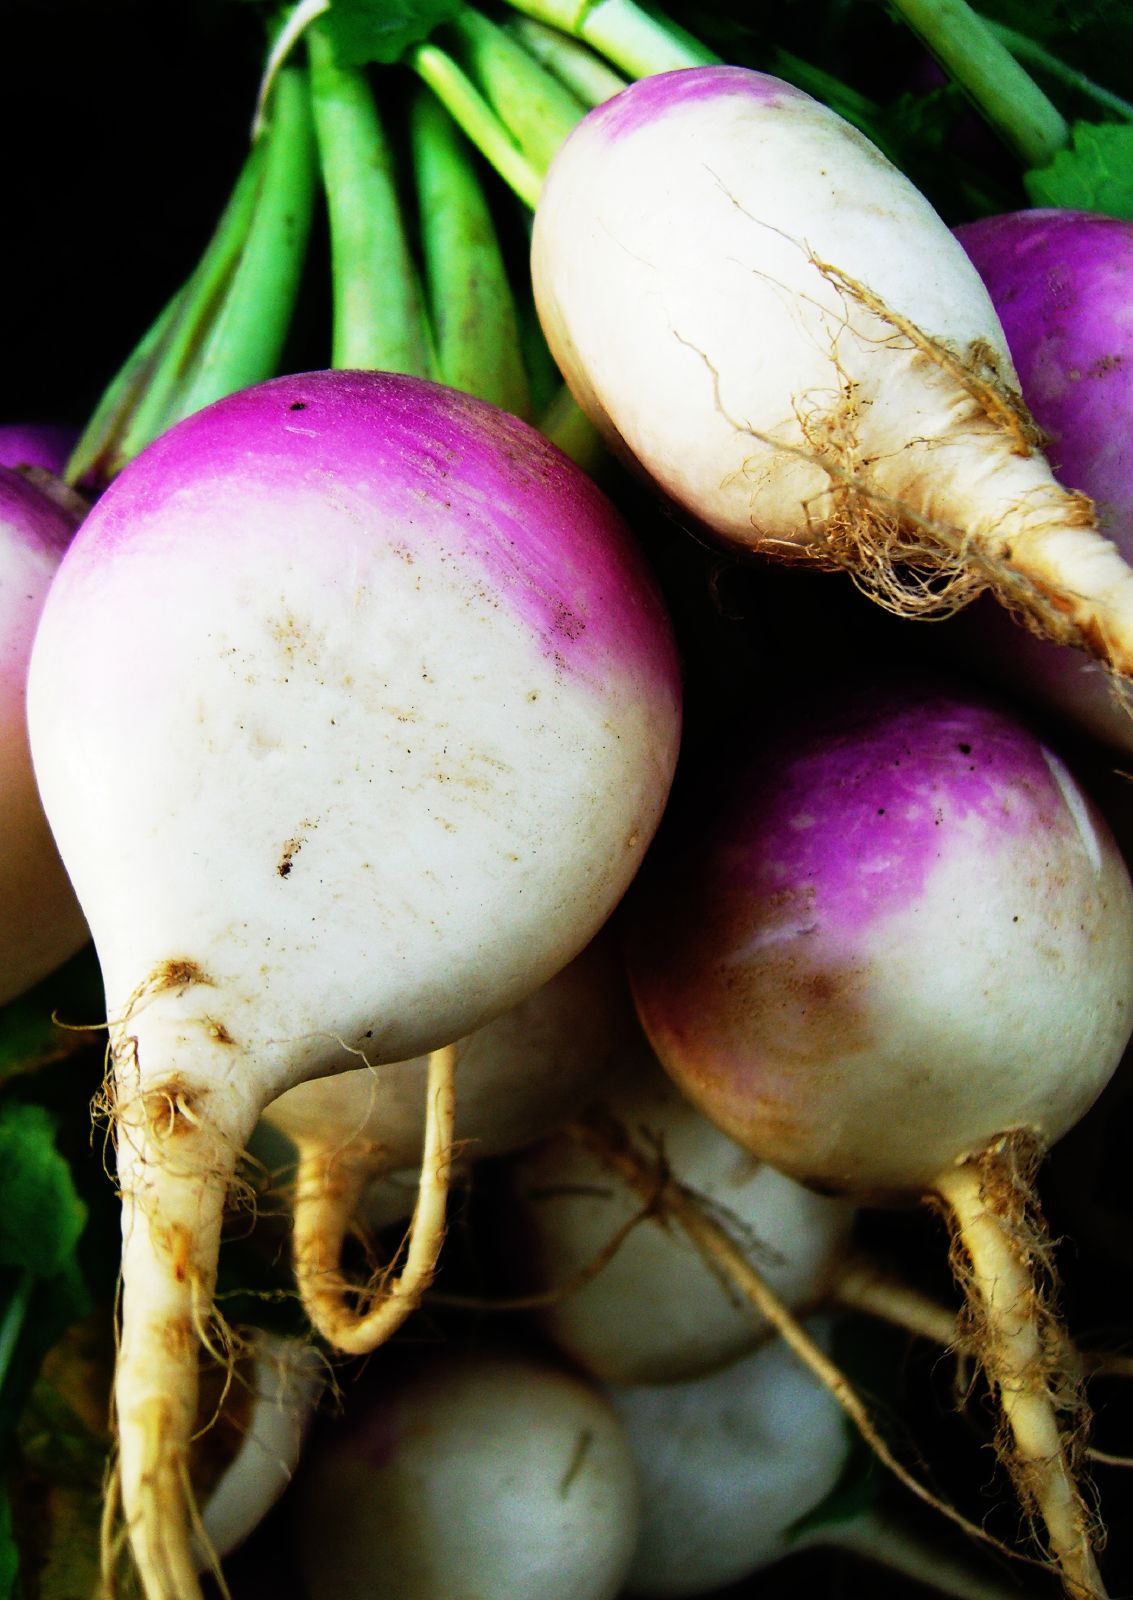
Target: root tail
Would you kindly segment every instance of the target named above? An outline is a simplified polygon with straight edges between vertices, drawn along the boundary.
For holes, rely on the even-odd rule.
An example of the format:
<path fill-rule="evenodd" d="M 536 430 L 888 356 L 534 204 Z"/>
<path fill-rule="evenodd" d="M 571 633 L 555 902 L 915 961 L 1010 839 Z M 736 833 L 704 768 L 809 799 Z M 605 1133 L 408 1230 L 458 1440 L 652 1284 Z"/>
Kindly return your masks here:
<path fill-rule="evenodd" d="M 996 1142 L 985 1155 L 944 1175 L 936 1185 L 953 1229 L 953 1266 L 966 1295 L 968 1327 L 963 1344 L 975 1353 L 999 1402 L 1001 1421 L 996 1447 L 1012 1478 L 1023 1509 L 1045 1533 L 1045 1544 L 1073 1600 L 1097 1600 L 1105 1594 L 1094 1553 L 1104 1532 L 1089 1503 L 1082 1470 L 1083 1442 L 1089 1411 L 1077 1377 L 1075 1356 L 1054 1310 L 1049 1241 L 1034 1198 L 1031 1174 L 1037 1158 L 1031 1139 L 1012 1134 Z"/>
<path fill-rule="evenodd" d="M 358 1203 L 369 1179 L 376 1175 L 369 1157 L 369 1146 L 337 1149 L 329 1155 L 320 1149 L 303 1153 L 300 1163 L 294 1212 L 294 1252 L 296 1277 L 303 1303 L 314 1328 L 337 1350 L 350 1355 L 368 1354 L 389 1338 L 419 1304 L 434 1275 L 444 1235 L 455 1117 L 455 1046 L 434 1051 L 429 1059 L 425 1132 L 420 1185 L 400 1274 L 391 1281 L 383 1279 L 372 1293 L 366 1310 L 355 1309 L 356 1291 L 342 1275 L 340 1267 L 343 1245 Z"/>

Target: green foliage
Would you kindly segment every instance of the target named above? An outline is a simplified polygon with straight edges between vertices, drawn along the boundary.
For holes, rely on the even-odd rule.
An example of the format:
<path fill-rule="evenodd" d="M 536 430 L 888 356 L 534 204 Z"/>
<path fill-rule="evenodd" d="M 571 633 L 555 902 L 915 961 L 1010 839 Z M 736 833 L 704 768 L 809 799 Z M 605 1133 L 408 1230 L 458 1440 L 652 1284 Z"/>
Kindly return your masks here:
<path fill-rule="evenodd" d="M 1133 221 L 1133 123 L 1079 123 L 1073 125 L 1071 147 L 1059 153 L 1048 166 L 1028 172 L 1023 180 L 1032 205 L 1086 210 Z"/>
<path fill-rule="evenodd" d="M 424 41 L 440 24 L 453 18 L 463 9 L 463 0 L 384 0 L 377 6 L 370 0 L 333 0 L 330 10 L 321 23 L 332 37 L 336 62 L 341 66 L 389 65 L 396 62 L 414 45 Z"/>

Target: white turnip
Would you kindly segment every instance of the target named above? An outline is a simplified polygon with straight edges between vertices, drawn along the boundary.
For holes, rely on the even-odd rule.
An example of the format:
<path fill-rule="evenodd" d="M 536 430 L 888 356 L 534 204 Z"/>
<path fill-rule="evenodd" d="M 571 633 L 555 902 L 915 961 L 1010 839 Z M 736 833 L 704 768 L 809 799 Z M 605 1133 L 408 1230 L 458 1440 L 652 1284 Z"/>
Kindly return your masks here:
<path fill-rule="evenodd" d="M 817 1189 L 878 1203 L 932 1196 L 953 1219 L 958 1266 L 980 1329 L 976 1343 L 1015 1437 L 1016 1482 L 1047 1523 L 1051 1546 L 1075 1595 L 1099 1591 L 1085 1516 L 1055 1424 L 1059 1331 L 1032 1280 L 1045 1255 L 1022 1170 L 1081 1116 L 1113 1073 L 1133 1026 L 1133 888 L 1112 836 L 1061 760 L 1013 716 L 972 698 L 910 685 L 905 692 L 875 690 L 743 755 L 688 797 L 667 847 L 633 905 L 628 934 L 629 972 L 640 1015 L 662 1063 L 704 1113 L 753 1153 Z"/>
<path fill-rule="evenodd" d="M 679 689 L 673 642 L 657 591 L 620 518 L 588 480 L 529 427 L 490 406 L 418 378 L 335 371 L 276 379 L 199 411 L 146 448 L 101 498 L 62 564 L 37 634 L 29 685 L 30 736 L 45 807 L 94 936 L 105 984 L 113 1068 L 112 1103 L 123 1214 L 122 1325 L 116 1389 L 122 1507 L 147 1600 L 187 1600 L 199 1592 L 186 1536 L 186 1448 L 193 1417 L 199 1339 L 207 1335 L 221 1220 L 240 1153 L 263 1106 L 305 1078 L 432 1053 L 429 1236 L 434 1250 L 412 1256 L 417 1293 L 435 1256 L 452 1097 L 450 1041 L 472 1031 L 546 981 L 591 939 L 627 888 L 662 812 L 677 752 Z M 391 1299 L 393 1322 L 413 1307 L 413 1294 Z"/>
<path fill-rule="evenodd" d="M 26 726 L 26 680 L 33 639 L 47 592 L 74 532 L 76 518 L 14 470 L 0 466 L 0 818 L 0 1005 L 22 992 L 77 951 L 88 940 L 87 928 L 46 821 L 35 780 Z"/>
<path fill-rule="evenodd" d="M 299 1461 L 327 1375 L 322 1356 L 307 1342 L 273 1335 L 261 1329 L 254 1338 L 247 1415 L 236 1452 L 213 1485 L 202 1511 L 201 1566 L 226 1557 L 249 1537 L 289 1485 Z"/>
<path fill-rule="evenodd" d="M 1055 483 L 1023 405 L 1001 328 L 979 276 L 928 201 L 861 134 L 823 104 L 776 78 L 735 67 L 706 66 L 643 78 L 585 116 L 554 157 L 538 202 L 531 251 L 536 302 L 547 339 L 578 402 L 615 448 L 645 471 L 680 510 L 725 541 L 777 557 L 848 568 L 859 582 L 898 610 L 948 609 L 987 585 L 1049 637 L 1081 646 L 1121 673 L 1133 673 L 1133 572 L 1097 529 L 1087 500 Z"/>
<path fill-rule="evenodd" d="M 264 1109 L 264 1120 L 290 1139 L 298 1151 L 294 1185 L 294 1260 L 299 1289 L 314 1326 L 335 1345 L 347 1348 L 358 1323 L 339 1272 L 344 1236 L 352 1225 L 400 1220 L 390 1199 L 407 1201 L 403 1215 L 412 1211 L 412 1190 L 381 1187 L 375 1203 L 368 1199 L 375 1183 L 421 1161 L 428 1059 L 421 1058 L 380 1068 L 359 1068 L 299 1084 Z M 456 1044 L 458 1095 L 454 1134 L 462 1163 L 531 1143 L 577 1111 L 638 1035 L 615 940 L 602 935 L 530 997 Z"/>
<path fill-rule="evenodd" d="M 1019 1590 L 917 1537 L 874 1505 L 819 1518 L 803 1532 L 803 1524 L 837 1487 L 850 1458 L 851 1437 L 841 1410 L 826 1388 L 780 1339 L 711 1374 L 679 1383 L 606 1389 L 626 1431 L 637 1463 L 642 1495 L 641 1531 L 626 1585 L 627 1594 L 655 1600 L 680 1600 L 718 1590 L 809 1546 L 833 1546 L 864 1555 L 931 1588 L 968 1600 L 1007 1600 Z M 824 1347 L 831 1343 L 829 1319 L 812 1319 L 807 1330 Z"/>
<path fill-rule="evenodd" d="M 620 1384 L 667 1383 L 696 1376 L 737 1358 L 768 1337 L 770 1327 L 724 1283 L 687 1237 L 660 1211 L 648 1214 L 622 1238 L 611 1258 L 598 1271 L 540 1312 L 540 1324 L 569 1357 L 599 1379 Z M 677 1182 L 687 1187 L 742 1239 L 768 1282 L 793 1310 L 812 1310 L 829 1296 L 847 1257 L 854 1207 L 818 1195 L 753 1156 L 709 1121 L 678 1091 L 647 1050 L 601 1095 L 602 1110 L 635 1137 L 653 1146 Z M 641 1210 L 638 1198 L 591 1150 L 565 1132 L 508 1161 L 504 1205 L 515 1239 L 516 1268 L 527 1288 L 571 1284 Z"/>
<path fill-rule="evenodd" d="M 431 1351 L 384 1363 L 368 1385 L 349 1396 L 342 1420 L 328 1426 L 313 1444 L 295 1495 L 301 1566 L 311 1600 L 446 1600 L 459 1595 L 494 1600 L 613 1600 L 621 1591 L 638 1533 L 638 1482 L 633 1457 L 617 1416 L 601 1391 L 576 1374 L 542 1359 L 499 1351 Z"/>

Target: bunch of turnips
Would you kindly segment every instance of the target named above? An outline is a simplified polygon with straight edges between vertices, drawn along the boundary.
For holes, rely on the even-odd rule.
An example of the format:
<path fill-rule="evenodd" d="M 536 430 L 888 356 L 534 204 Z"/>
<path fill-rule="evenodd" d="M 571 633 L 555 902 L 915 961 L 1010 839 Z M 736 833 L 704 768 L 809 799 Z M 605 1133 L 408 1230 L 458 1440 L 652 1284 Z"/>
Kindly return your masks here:
<path fill-rule="evenodd" d="M 10 1482 L 0 1527 L 0 1596 L 135 1592 L 150 1600 L 262 1594 L 261 1554 L 282 1536 L 278 1594 L 555 1600 L 754 1593 L 796 1550 L 844 1550 L 950 1595 L 997 1595 L 1034 1581 L 1092 1600 L 1125 1583 L 1115 1425 L 1092 1431 L 1096 1383 L 1119 1386 L 1127 1259 L 1106 1172 L 1133 1018 L 1128 752 L 1133 748 L 1133 197 L 1082 188 L 1133 108 L 1052 44 L 958 7 L 901 0 L 887 26 L 943 67 L 936 120 L 896 116 L 831 69 L 713 9 L 693 31 L 630 0 L 408 6 L 304 0 L 273 19 L 248 104 L 250 137 L 213 234 L 79 425 L 1 427 L 0 1126 L 16 1223 L 0 1255 L 0 1430 Z M 1099 1204 L 1062 1205 L 1084 1230 L 1057 1240 L 1043 1210 L 1075 1148 L 1091 1149 Z M 910 1361 L 925 1351 L 968 1392 L 960 1423 Z M 861 1350 L 897 1340 L 883 1393 Z M 972 106 L 995 155 L 971 163 Z"/>

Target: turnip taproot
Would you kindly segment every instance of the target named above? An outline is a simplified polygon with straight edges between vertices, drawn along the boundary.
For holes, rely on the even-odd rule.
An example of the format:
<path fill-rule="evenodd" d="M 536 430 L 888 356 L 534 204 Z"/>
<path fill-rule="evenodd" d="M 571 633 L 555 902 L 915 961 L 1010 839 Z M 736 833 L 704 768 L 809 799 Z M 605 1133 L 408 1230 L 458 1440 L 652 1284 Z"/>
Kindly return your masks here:
<path fill-rule="evenodd" d="M 1046 1522 L 1052 1548 L 1075 1595 L 1100 1592 L 1084 1511 L 1056 1428 L 1053 1363 L 1061 1335 L 1032 1280 L 1045 1254 L 1021 1169 L 1080 1118 L 1114 1071 L 1133 1025 L 1133 888 L 1112 836 L 1059 758 L 1013 716 L 975 699 L 911 684 L 905 692 L 874 690 L 736 758 L 731 770 L 687 797 L 671 838 L 633 904 L 627 936 L 630 979 L 644 1026 L 663 1064 L 704 1113 L 753 1153 L 815 1188 L 877 1202 L 933 1196 L 953 1220 L 957 1262 L 979 1327 L 978 1348 L 1015 1436 L 1016 1481 Z"/>
<path fill-rule="evenodd" d="M 340 1422 L 330 1424 L 313 1443 L 296 1495 L 301 1567 L 311 1600 L 448 1600 L 460 1594 L 490 1600 L 613 1600 L 621 1591 L 638 1532 L 638 1483 L 634 1460 L 617 1415 L 596 1386 L 547 1360 L 498 1350 L 428 1350 L 388 1362 L 349 1398 Z"/>
<path fill-rule="evenodd" d="M 829 108 L 776 78 L 739 68 L 708 65 L 644 78 L 587 114 L 551 163 L 536 210 L 532 248 L 534 292 L 547 339 L 579 403 L 616 449 L 643 468 L 676 506 L 724 540 L 778 557 L 842 567 L 899 610 L 947 609 L 987 585 L 1049 637 L 1079 645 L 1123 674 L 1133 672 L 1133 572 L 1096 528 L 1088 501 L 1055 483 L 1020 397 L 1003 333 L 977 273 L 928 201 L 864 137 Z"/>
<path fill-rule="evenodd" d="M 87 927 L 50 832 L 37 789 L 26 728 L 26 678 L 33 640 L 47 592 L 75 529 L 75 517 L 15 470 L 0 466 L 0 818 L 0 1005 L 22 992 L 77 951 L 88 939 Z"/>
<path fill-rule="evenodd" d="M 474 1160 L 532 1142 L 576 1112 L 624 1053 L 637 1031 L 616 942 L 607 934 L 598 939 L 532 995 L 456 1044 L 456 1071 L 459 1090 L 454 1132 L 461 1160 Z M 264 1109 L 264 1120 L 291 1139 L 299 1152 L 294 1182 L 294 1256 L 297 1282 L 309 1315 L 319 1331 L 339 1349 L 368 1348 L 365 1324 L 351 1305 L 339 1266 L 346 1231 L 356 1222 L 373 1181 L 421 1162 L 428 1060 L 423 1058 L 379 1068 L 361 1068 L 298 1084 Z"/>
<path fill-rule="evenodd" d="M 116 1394 L 122 1508 L 148 1600 L 187 1600 L 198 1592 L 186 1531 L 185 1458 L 197 1384 L 197 1347 L 208 1326 L 221 1220 L 240 1153 L 263 1106 L 300 1081 L 347 1068 L 409 1059 L 429 1050 L 451 1069 L 448 1045 L 535 990 L 592 939 L 630 883 L 665 804 L 678 744 L 679 682 L 671 632 L 653 580 L 611 504 L 533 429 L 488 405 L 422 379 L 336 371 L 281 378 L 222 400 L 173 427 L 129 465 L 95 507 L 58 574 L 37 635 L 29 684 L 30 733 L 44 804 L 94 937 L 103 972 L 113 1067 L 112 1099 L 123 1216 L 123 1305 Z M 443 1064 L 431 1089 L 439 1172 L 453 1087 Z"/>

